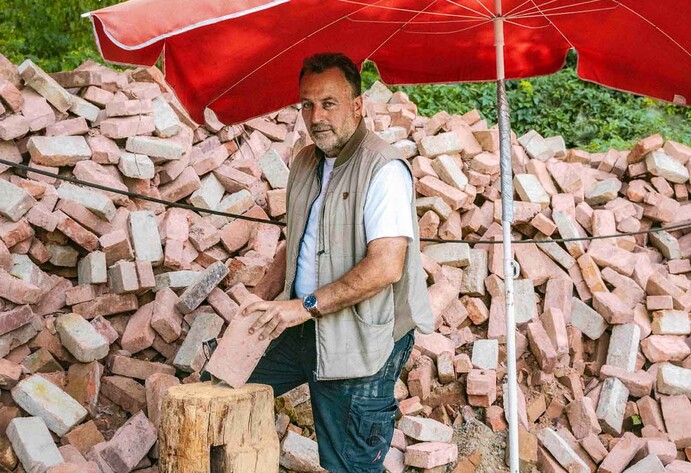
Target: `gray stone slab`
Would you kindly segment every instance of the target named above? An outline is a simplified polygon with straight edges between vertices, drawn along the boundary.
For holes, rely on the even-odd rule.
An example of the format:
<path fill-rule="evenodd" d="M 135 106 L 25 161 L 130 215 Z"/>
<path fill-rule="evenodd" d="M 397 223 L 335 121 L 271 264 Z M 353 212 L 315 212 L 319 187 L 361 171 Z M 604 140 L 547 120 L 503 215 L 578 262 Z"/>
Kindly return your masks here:
<path fill-rule="evenodd" d="M 60 436 L 64 435 L 81 422 L 87 415 L 86 409 L 74 399 L 56 385 L 39 375 L 34 375 L 23 380 L 11 390 L 12 398 L 22 409 L 34 416 L 41 417 L 45 422 L 48 428 Z"/>
<path fill-rule="evenodd" d="M 16 417 L 10 422 L 7 428 L 7 435 L 11 443 L 12 447 L 24 470 L 31 473 L 42 473 L 51 467 L 65 462 L 43 420 L 38 417 Z"/>
<path fill-rule="evenodd" d="M 222 329 L 224 322 L 222 318 L 214 313 L 201 313 L 195 319 L 183 343 L 180 347 L 173 361 L 174 366 L 186 372 L 193 372 L 202 368 L 206 360 L 203 350 L 203 342 L 217 337 Z"/>
<path fill-rule="evenodd" d="M 228 267 L 222 262 L 218 261 L 207 267 L 191 285 L 180 295 L 176 307 L 181 313 L 186 314 L 191 312 L 199 306 L 206 298 L 209 294 L 228 274 Z"/>

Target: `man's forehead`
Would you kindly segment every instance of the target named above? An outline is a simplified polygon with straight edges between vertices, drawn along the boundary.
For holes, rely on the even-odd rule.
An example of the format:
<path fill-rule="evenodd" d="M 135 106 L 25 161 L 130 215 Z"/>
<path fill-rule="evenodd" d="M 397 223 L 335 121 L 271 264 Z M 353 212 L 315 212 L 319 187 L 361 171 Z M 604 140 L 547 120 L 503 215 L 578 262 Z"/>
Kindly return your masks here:
<path fill-rule="evenodd" d="M 301 80 L 299 89 L 301 98 L 306 98 L 322 100 L 329 98 L 334 98 L 345 93 L 351 94 L 351 87 L 345 76 L 341 70 L 337 68 L 330 68 L 321 73 L 306 73 Z"/>

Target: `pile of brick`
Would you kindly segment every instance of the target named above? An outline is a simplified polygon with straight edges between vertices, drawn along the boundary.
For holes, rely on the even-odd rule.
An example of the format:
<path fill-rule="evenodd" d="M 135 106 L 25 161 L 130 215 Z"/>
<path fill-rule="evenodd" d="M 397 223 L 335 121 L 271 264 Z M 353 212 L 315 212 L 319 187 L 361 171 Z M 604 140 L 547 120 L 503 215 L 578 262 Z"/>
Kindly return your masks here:
<path fill-rule="evenodd" d="M 253 298 L 273 299 L 283 288 L 285 252 L 281 227 L 168 206 L 0 165 L 0 465 L 7 471 L 154 473 L 161 399 L 170 385 L 197 381 L 206 359 L 202 342 L 228 334 L 241 304 Z M 520 457 L 523 471 L 680 473 L 691 471 L 691 327 L 691 229 L 674 228 L 691 221 L 691 148 L 653 135 L 629 150 L 594 154 L 565 147 L 562 137 L 544 138 L 532 130 L 512 141 L 516 193 L 514 238 L 536 241 L 513 245 L 521 276 L 515 282 L 519 383 Z M 365 123 L 409 158 L 414 169 L 421 237 L 448 240 L 464 239 L 480 243 L 424 243 L 422 252 L 436 324 L 435 333 L 416 336 L 415 348 L 396 387 L 401 413 L 385 465 L 388 472 L 485 471 L 482 450 L 466 451 L 455 437 L 466 425 L 483 421 L 496 432 L 505 431 L 505 340 L 502 245 L 487 242 L 501 240 L 498 133 L 474 110 L 464 115 L 417 116 L 417 107 L 401 92 L 392 93 L 378 82 L 367 92 Z M 16 67 L 0 57 L 0 159 L 132 193 L 267 220 L 284 219 L 286 182 L 292 157 L 310 140 L 298 110 L 293 107 L 234 126 L 223 126 L 210 112 L 203 127 L 188 118 L 155 68 L 117 72 L 89 62 L 72 71 L 48 75 L 29 60 Z M 276 427 L 282 439 L 282 466 L 295 471 L 319 471 L 306 385 L 280 397 Z M 549 239 L 612 235 L 618 237 L 557 243 Z M 622 235 L 654 227 L 670 227 L 663 232 Z"/>

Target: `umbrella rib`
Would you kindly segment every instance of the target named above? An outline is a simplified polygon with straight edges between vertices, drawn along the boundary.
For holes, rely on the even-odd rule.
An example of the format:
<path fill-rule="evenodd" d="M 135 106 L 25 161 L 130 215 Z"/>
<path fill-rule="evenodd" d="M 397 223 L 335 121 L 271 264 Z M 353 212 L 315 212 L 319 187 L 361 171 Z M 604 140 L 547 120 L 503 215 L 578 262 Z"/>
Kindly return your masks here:
<path fill-rule="evenodd" d="M 496 16 L 494 12 L 493 12 L 480 0 L 475 0 L 476 2 L 477 3 L 488 12 L 490 18 Z"/>
<path fill-rule="evenodd" d="M 515 11 L 520 9 L 521 8 L 525 5 L 531 2 L 529 1 L 531 0 L 525 0 L 520 4 L 515 7 L 505 14 L 504 13 L 504 17 L 510 17 Z"/>
<path fill-rule="evenodd" d="M 481 20 L 475 17 L 468 16 L 467 19 L 453 20 L 429 21 L 418 21 L 414 22 L 398 21 L 372 20 L 359 20 L 351 18 L 345 18 L 349 21 L 356 23 L 388 24 L 398 24 L 403 25 L 407 24 L 412 25 L 417 25 L 430 24 L 435 25 L 440 24 L 459 23 L 476 22 Z"/>
<path fill-rule="evenodd" d="M 321 27 L 285 48 L 261 64 L 230 86 L 207 103 L 206 107 L 210 107 L 215 101 L 219 99 L 235 87 L 280 56 L 289 50 L 311 37 L 335 24 L 353 14 L 361 11 L 368 7 L 375 6 L 367 4 L 355 11 L 342 16 Z M 342 2 L 355 3 L 347 0 L 337 0 Z M 379 0 L 380 2 L 385 0 Z"/>
<path fill-rule="evenodd" d="M 663 30 L 647 18 L 637 12 L 628 6 L 622 3 L 618 0 L 611 0 L 619 5 L 628 10 L 649 24 L 665 36 L 672 42 L 680 48 L 687 56 L 691 56 L 691 53 L 683 46 L 670 35 Z"/>
<path fill-rule="evenodd" d="M 573 44 L 559 28 L 554 24 L 550 18 L 545 15 L 542 15 L 555 29 L 565 40 L 571 47 L 575 49 L 575 47 Z M 534 0 L 530 0 L 537 9 L 541 12 L 541 10 L 539 6 L 538 7 Z"/>
<path fill-rule="evenodd" d="M 551 0 L 546 2 L 538 7 L 535 6 L 524 9 L 524 10 L 513 13 L 517 8 L 514 9 L 508 14 L 504 16 L 509 17 L 519 17 L 531 14 L 535 14 L 538 10 L 542 13 L 565 9 L 587 4 L 592 3 L 607 1 L 613 2 L 613 0 L 586 0 L 574 3 L 553 7 L 547 8 L 543 8 L 550 4 L 554 3 L 559 0 Z"/>
<path fill-rule="evenodd" d="M 547 28 L 551 25 L 547 24 L 539 26 L 530 26 L 521 24 L 515 21 L 509 20 L 508 19 L 504 22 L 518 26 L 523 28 L 532 29 L 538 29 Z"/>
<path fill-rule="evenodd" d="M 365 60 L 368 60 L 370 58 L 380 49 L 392 38 L 398 33 L 403 30 L 403 28 L 409 24 L 418 16 L 424 12 L 437 2 L 437 0 L 432 0 L 432 2 L 427 5 L 424 9 L 415 13 L 412 18 L 409 19 L 406 23 L 402 25 L 388 37 L 367 56 L 366 56 Z"/>
<path fill-rule="evenodd" d="M 561 10 L 578 6 L 599 2 L 603 0 L 585 0 L 580 2 L 548 8 L 544 8 L 540 11 L 543 13 Z M 537 11 L 533 8 L 529 8 L 525 10 L 515 13 L 512 17 L 518 17 L 533 14 Z M 606 8 L 611 8 L 610 6 Z"/>
<path fill-rule="evenodd" d="M 485 19 L 489 18 L 493 16 L 491 12 L 489 16 L 485 15 L 480 12 L 469 7 L 465 5 L 463 5 L 453 0 L 446 0 L 446 2 L 450 3 L 459 7 L 463 9 L 468 10 L 480 16 L 478 17 Z M 478 0 L 474 0 L 482 5 L 486 10 L 486 7 Z"/>
<path fill-rule="evenodd" d="M 421 12 L 418 10 L 411 9 L 392 7 L 384 6 L 373 4 L 368 4 L 360 1 L 352 0 L 336 0 L 342 3 L 347 3 L 351 4 L 360 5 L 366 8 L 376 8 L 380 9 L 396 11 L 408 13 L 415 13 L 419 14 Z M 441 16 L 457 18 L 464 18 L 467 16 L 463 16 L 456 14 L 437 12 L 426 12 L 427 15 Z M 357 13 L 360 11 L 356 11 L 345 16 L 349 16 L 355 13 Z M 477 18 L 485 18 L 483 15 Z M 471 9 L 473 12 L 478 13 L 477 11 Z"/>
<path fill-rule="evenodd" d="M 618 8 L 618 6 L 612 6 L 614 7 L 598 8 L 590 9 L 567 12 L 549 13 L 533 14 L 521 15 L 512 17 L 513 19 L 517 19 L 538 18 L 550 16 L 556 16 L 573 15 L 594 12 L 613 10 Z"/>
<path fill-rule="evenodd" d="M 520 14 L 512 16 L 511 18 L 534 18 L 542 16 L 551 16 L 572 15 L 576 15 L 580 13 L 587 13 L 594 12 L 611 10 L 615 10 L 620 7 L 616 5 L 609 7 L 595 8 L 591 8 L 580 10 L 571 11 L 563 12 L 556 12 L 560 8 L 556 8 L 549 10 L 544 10 L 538 14 L 533 12 L 531 13 Z M 585 2 L 582 4 L 589 3 L 590 2 Z"/>
<path fill-rule="evenodd" d="M 415 31 L 411 31 L 407 30 L 403 33 L 412 34 L 423 34 L 436 35 L 453 34 L 462 32 L 488 24 L 493 22 L 493 19 L 488 19 L 481 22 L 466 28 L 451 31 L 437 32 Z"/>

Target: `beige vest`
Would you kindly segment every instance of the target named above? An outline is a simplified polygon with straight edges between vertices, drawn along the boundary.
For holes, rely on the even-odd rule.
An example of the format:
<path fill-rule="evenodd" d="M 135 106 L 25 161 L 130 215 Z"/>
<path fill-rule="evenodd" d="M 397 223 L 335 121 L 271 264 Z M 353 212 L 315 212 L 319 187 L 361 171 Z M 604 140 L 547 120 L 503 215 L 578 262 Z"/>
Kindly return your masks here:
<path fill-rule="evenodd" d="M 335 313 L 325 314 L 316 321 L 317 380 L 343 379 L 370 376 L 382 367 L 392 351 L 394 342 L 416 326 L 421 333 L 430 333 L 433 329 L 433 317 L 428 298 L 425 276 L 420 257 L 418 226 L 414 224 L 414 241 L 409 244 L 402 279 L 368 299 Z M 320 213 L 317 240 L 317 288 L 339 279 L 366 256 L 367 246 L 364 224 L 364 209 L 368 188 L 373 177 L 391 159 L 400 159 L 410 170 L 410 166 L 397 150 L 366 129 L 362 120 L 357 130 L 336 159 Z M 323 153 L 312 144 L 302 150 L 292 164 L 287 189 L 287 271 L 283 299 L 292 296 L 298 256 L 311 206 L 320 192 L 323 163 Z M 414 201 L 410 209 L 413 222 L 417 222 Z"/>

